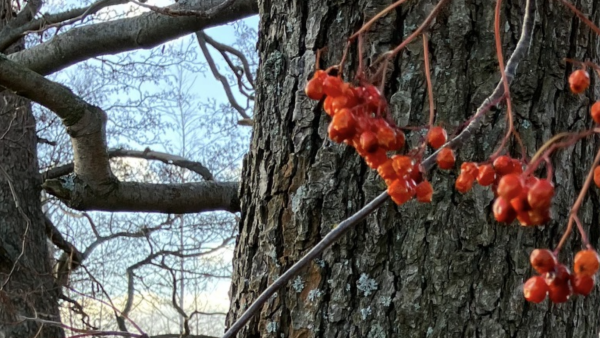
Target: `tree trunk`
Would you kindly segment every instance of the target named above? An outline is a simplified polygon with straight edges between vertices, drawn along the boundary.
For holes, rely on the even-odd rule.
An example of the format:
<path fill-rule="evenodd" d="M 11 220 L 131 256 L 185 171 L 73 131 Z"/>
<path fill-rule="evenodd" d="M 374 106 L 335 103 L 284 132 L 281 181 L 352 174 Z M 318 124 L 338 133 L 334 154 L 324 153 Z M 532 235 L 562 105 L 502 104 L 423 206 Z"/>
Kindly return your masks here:
<path fill-rule="evenodd" d="M 41 186 L 41 179 L 38 166 L 36 124 L 29 101 L 22 99 L 0 87 L 0 338 L 59 338 L 64 336 L 63 330 L 55 326 L 42 325 L 38 322 L 26 318 L 32 318 L 60 322 L 58 299 L 59 294 L 52 274 L 40 196 Z M 10 1 L 0 1 L 0 29 L 10 12 Z M 18 43 L 3 52 L 8 54 L 22 48 L 22 44 Z"/>
<path fill-rule="evenodd" d="M 456 172 L 432 171 L 429 176 L 436 192 L 431 206 L 411 202 L 399 208 L 390 201 L 353 230 L 304 271 L 295 281 L 279 291 L 237 337 L 590 337 L 598 334 L 598 290 L 587 298 L 577 297 L 562 305 L 526 303 L 522 294 L 522 283 L 533 274 L 527 257 L 533 248 L 553 248 L 560 238 L 571 206 L 592 163 L 595 143 L 588 139 L 553 156 L 557 192 L 552 213 L 553 222 L 544 227 L 505 226 L 494 222 L 490 211 L 493 196 L 489 189 L 477 186 L 464 196 L 453 189 Z M 241 191 L 242 217 L 236 252 L 228 325 L 233 323 L 262 290 L 303 255 L 336 224 L 351 215 L 386 188 L 375 172 L 367 168 L 352 148 L 326 141 L 328 118 L 319 105 L 307 99 L 302 90 L 315 68 L 315 49 L 327 46 L 324 68 L 340 61 L 346 38 L 392 1 L 355 0 L 339 1 L 259 0 L 261 17 L 260 63 L 253 139 L 250 152 L 245 161 Z M 537 0 L 533 42 L 526 58 L 521 64 L 511 91 L 517 128 L 531 157 L 544 142 L 557 132 L 589 128 L 588 97 L 570 94 L 566 80 L 573 68 L 563 58 L 598 60 L 598 38 L 558 1 Z M 437 113 L 436 122 L 452 130 L 464 122 L 491 92 L 500 78 L 493 40 L 493 14 L 495 2 L 454 0 L 441 12 L 430 30 L 431 67 Z M 408 46 L 388 73 L 386 92 L 397 124 L 422 126 L 427 124 L 428 106 L 421 38 Z M 411 1 L 379 20 L 367 36 L 364 47 L 366 62 L 397 45 L 417 28 L 438 1 Z M 485 161 L 505 134 L 505 112 L 491 111 L 489 121 L 459 152 L 459 161 Z M 504 1 L 501 23 L 506 60 L 519 38 L 525 1 Z M 598 194 L 592 190 L 579 216 L 590 229 L 591 244 L 598 245 Z M 573 254 L 581 248 L 578 236 L 573 237 L 559 258 L 571 267 Z M 344 77 L 351 80 L 357 69 L 356 48 L 352 48 Z M 597 22 L 595 1 L 577 2 L 579 8 Z M 409 144 L 416 145 L 421 135 L 408 135 Z"/>

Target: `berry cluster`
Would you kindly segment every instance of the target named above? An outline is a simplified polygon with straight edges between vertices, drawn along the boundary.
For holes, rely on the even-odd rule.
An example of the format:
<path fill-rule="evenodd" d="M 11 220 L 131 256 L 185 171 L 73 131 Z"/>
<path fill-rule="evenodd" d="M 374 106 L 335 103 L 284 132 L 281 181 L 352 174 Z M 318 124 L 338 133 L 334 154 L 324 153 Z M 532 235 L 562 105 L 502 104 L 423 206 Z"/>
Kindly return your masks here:
<path fill-rule="evenodd" d="M 405 134 L 390 121 L 382 116 L 387 112 L 387 103 L 377 88 L 370 84 L 365 84 L 358 86 L 345 82 L 338 76 L 329 75 L 325 70 L 317 70 L 312 79 L 308 81 L 305 90 L 306 95 L 313 100 L 321 100 L 325 97 L 323 108 L 332 118 L 328 131 L 330 139 L 338 143 L 345 143 L 355 148 L 358 154 L 362 156 L 369 167 L 377 170 L 388 186 L 388 192 L 394 202 L 399 205 L 405 203 L 415 197 L 418 201 L 426 203 L 431 202 L 433 191 L 431 184 L 422 177 L 420 165 L 415 156 L 403 155 L 388 156 L 388 152 L 401 150 L 405 144 Z M 441 147 L 447 141 L 447 135 L 444 129 L 440 127 L 433 127 L 428 134 L 428 142 L 435 149 Z M 452 149 L 443 148 L 438 155 L 437 161 L 440 168 L 449 169 L 453 167 L 455 159 Z"/>
<path fill-rule="evenodd" d="M 567 267 L 557 261 L 556 257 L 551 251 L 544 249 L 535 249 L 530 256 L 530 261 L 532 266 L 540 275 L 531 277 L 523 286 L 523 290 L 526 300 L 535 303 L 540 303 L 548 296 L 553 303 L 562 303 L 567 301 L 571 295 L 576 294 L 585 296 L 589 295 L 593 288 L 595 283 L 595 275 L 598 270 L 600 263 L 598 255 L 595 250 L 591 249 L 583 250 L 576 254 L 573 269 L 575 273 L 571 274 Z"/>

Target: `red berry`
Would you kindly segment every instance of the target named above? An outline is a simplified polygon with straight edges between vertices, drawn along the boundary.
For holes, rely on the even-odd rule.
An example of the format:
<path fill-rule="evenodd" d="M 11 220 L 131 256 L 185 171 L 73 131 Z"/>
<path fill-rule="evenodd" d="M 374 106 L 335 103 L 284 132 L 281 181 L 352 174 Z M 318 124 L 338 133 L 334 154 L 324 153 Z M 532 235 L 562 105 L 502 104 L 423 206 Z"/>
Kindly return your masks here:
<path fill-rule="evenodd" d="M 396 144 L 396 140 L 397 136 L 395 132 L 387 122 L 382 119 L 375 120 L 374 128 L 376 129 L 376 135 L 378 142 L 379 146 L 380 146 L 387 150 L 391 150 L 391 147 Z"/>
<path fill-rule="evenodd" d="M 596 124 L 600 124 L 600 101 L 598 101 L 594 103 L 591 108 L 591 114 L 592 118 Z"/>
<path fill-rule="evenodd" d="M 427 136 L 427 141 L 428 143 L 432 148 L 437 150 L 439 148 L 447 142 L 447 135 L 446 131 L 442 127 L 436 126 L 430 129 Z"/>
<path fill-rule="evenodd" d="M 600 188 L 600 166 L 597 166 L 594 170 L 593 176 L 594 174 L 593 180 L 594 178 L 594 184 L 595 182 L 596 186 Z"/>
<path fill-rule="evenodd" d="M 349 97 L 345 95 L 339 95 L 341 96 L 332 97 L 331 105 L 331 109 L 334 115 L 336 113 L 340 110 L 344 108 L 351 108 L 357 104 L 356 100 L 353 97 Z"/>
<path fill-rule="evenodd" d="M 545 179 L 540 179 L 530 188 L 527 196 L 527 200 L 530 206 L 534 209 L 547 209 L 550 207 L 554 193 L 554 188 L 552 183 Z"/>
<path fill-rule="evenodd" d="M 356 130 L 356 120 L 352 112 L 348 109 L 342 109 L 334 116 L 328 130 L 330 138 L 335 142 L 340 143 L 345 140 L 351 138 L 354 134 Z"/>
<path fill-rule="evenodd" d="M 548 292 L 548 287 L 544 279 L 540 276 L 534 276 L 527 280 L 524 285 L 523 290 L 524 296 L 527 301 L 535 303 L 540 303 L 545 299 Z"/>
<path fill-rule="evenodd" d="M 599 259 L 598 255 L 595 250 L 587 249 L 578 252 L 574 259 L 574 271 L 576 275 L 592 276 L 597 272 L 600 265 Z"/>
<path fill-rule="evenodd" d="M 494 201 L 493 208 L 493 213 L 495 218 L 498 222 L 505 223 L 512 223 L 516 217 L 516 213 L 508 201 L 501 197 L 499 197 Z"/>
<path fill-rule="evenodd" d="M 541 225 L 546 223 L 550 221 L 550 216 L 549 209 L 535 209 L 527 211 L 528 218 L 529 220 L 529 224 L 522 224 L 525 225 Z"/>
<path fill-rule="evenodd" d="M 588 72 L 584 70 L 580 69 L 575 71 L 569 76 L 569 80 L 570 88 L 573 93 L 577 94 L 581 93 L 587 89 L 590 84 L 590 78 Z"/>
<path fill-rule="evenodd" d="M 343 82 L 340 77 L 334 76 L 326 76 L 323 82 L 323 92 L 328 96 L 335 97 L 340 96 L 344 93 L 343 92 L 342 88 Z"/>
<path fill-rule="evenodd" d="M 468 172 L 474 178 L 476 178 L 478 175 L 478 169 L 479 171 L 478 165 L 474 162 L 463 162 L 461 166 L 461 173 L 466 172 Z"/>
<path fill-rule="evenodd" d="M 557 260 L 554 254 L 550 251 L 546 249 L 536 249 L 531 252 L 530 258 L 530 262 L 533 268 L 540 274 L 548 272 L 553 271 L 557 263 Z"/>
<path fill-rule="evenodd" d="M 365 159 L 366 164 L 371 168 L 373 169 L 377 169 L 384 163 L 388 160 L 388 158 L 386 154 L 386 151 L 380 148 L 374 152 L 372 153 L 366 154 Z"/>
<path fill-rule="evenodd" d="M 504 155 L 495 159 L 493 163 L 494 168 L 497 173 L 501 176 L 508 174 L 513 172 L 514 168 L 514 163 L 510 157 L 505 155 Z"/>
<path fill-rule="evenodd" d="M 461 173 L 456 180 L 455 185 L 456 190 L 464 194 L 470 190 L 471 190 L 474 181 L 474 177 L 468 172 L 461 172 Z"/>
<path fill-rule="evenodd" d="M 414 165 L 414 162 L 412 158 L 408 156 L 398 155 L 397 155 L 392 158 L 393 163 L 393 167 L 396 173 L 401 177 L 410 174 L 413 169 Z"/>
<path fill-rule="evenodd" d="M 482 186 L 488 186 L 492 184 L 495 180 L 496 176 L 495 170 L 493 169 L 491 165 L 483 165 L 479 167 L 477 178 L 478 183 Z"/>
<path fill-rule="evenodd" d="M 424 203 L 430 203 L 432 199 L 433 191 L 431 184 L 427 181 L 423 181 L 417 185 L 416 188 L 416 196 L 418 201 Z"/>
<path fill-rule="evenodd" d="M 455 158 L 453 150 L 447 147 L 442 149 L 441 149 L 438 154 L 436 160 L 438 167 L 441 169 L 449 170 L 453 167 L 455 162 Z"/>
<path fill-rule="evenodd" d="M 548 285 L 548 295 L 550 299 L 553 303 L 563 303 L 567 301 L 572 293 L 572 291 L 569 283 L 561 283 L 563 284 Z"/>
<path fill-rule="evenodd" d="M 548 285 L 568 284 L 571 276 L 570 272 L 564 264 L 560 264 L 555 265 L 554 271 L 546 273 L 545 278 Z"/>
<path fill-rule="evenodd" d="M 321 79 L 317 78 L 313 78 L 307 82 L 305 89 L 306 96 L 313 100 L 320 100 L 322 99 L 324 95 L 323 88 L 323 82 Z"/>
<path fill-rule="evenodd" d="M 405 135 L 403 131 L 399 130 L 395 130 L 396 137 L 394 142 L 390 145 L 390 150 L 399 150 L 403 148 L 405 144 Z"/>
<path fill-rule="evenodd" d="M 509 174 L 502 177 L 499 181 L 497 191 L 498 195 L 509 201 L 514 198 L 519 196 L 521 193 L 523 188 L 522 187 L 521 177 L 516 174 Z"/>
<path fill-rule="evenodd" d="M 365 152 L 370 153 L 374 152 L 378 149 L 378 145 L 376 135 L 370 131 L 364 131 L 361 135 L 359 141 L 360 145 Z"/>
<path fill-rule="evenodd" d="M 588 296 L 591 292 L 595 284 L 595 276 L 579 275 L 572 275 L 571 278 L 571 284 L 573 291 L 573 293 L 578 294 L 585 296 Z"/>
<path fill-rule="evenodd" d="M 388 193 L 396 204 L 401 205 L 408 201 L 414 196 L 415 192 L 410 183 L 403 179 L 395 179 L 392 183 L 388 188 Z"/>
<path fill-rule="evenodd" d="M 332 106 L 333 97 L 327 96 L 329 97 L 326 97 L 323 104 L 323 108 L 326 113 L 330 116 L 334 116 L 334 112 Z"/>
<path fill-rule="evenodd" d="M 379 174 L 386 182 L 390 180 L 396 180 L 398 177 L 393 167 L 393 163 L 392 159 L 388 159 L 377 168 Z"/>

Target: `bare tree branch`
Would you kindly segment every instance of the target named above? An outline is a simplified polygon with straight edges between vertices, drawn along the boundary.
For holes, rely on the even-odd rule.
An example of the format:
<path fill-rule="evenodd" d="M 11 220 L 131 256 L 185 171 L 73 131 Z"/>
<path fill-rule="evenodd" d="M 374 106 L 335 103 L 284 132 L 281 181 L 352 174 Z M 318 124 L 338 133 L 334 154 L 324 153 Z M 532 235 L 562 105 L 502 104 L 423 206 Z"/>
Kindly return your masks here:
<path fill-rule="evenodd" d="M 216 26 L 247 17 L 258 13 L 257 0 L 236 0 L 232 5 L 230 0 L 195 0 L 185 7 L 178 4 L 168 7 L 174 9 L 186 9 L 207 12 L 207 17 L 203 19 L 196 17 L 180 17 L 168 16 L 153 12 L 145 13 L 139 16 L 74 28 L 46 42 L 31 48 L 10 55 L 10 59 L 44 75 L 58 71 L 83 60 L 102 55 L 118 53 L 142 48 L 147 50 L 160 44 L 197 31 Z M 223 9 L 224 4 L 231 4 L 229 6 Z"/>
<path fill-rule="evenodd" d="M 180 184 L 157 184 L 130 182 L 116 182 L 112 190 L 103 195 L 98 195 L 84 182 L 76 178 L 72 181 L 56 179 L 46 180 L 42 186 L 47 192 L 57 197 L 68 206 L 74 209 L 82 211 L 139 212 L 174 213 L 180 214 L 222 210 L 223 211 L 236 212 L 240 211 L 240 207 L 238 195 L 238 182 L 215 182 L 211 181 Z"/>
<path fill-rule="evenodd" d="M 221 82 L 222 86 L 231 105 L 240 115 L 244 119 L 251 119 L 249 115 L 246 114 L 245 109 L 240 106 L 235 98 L 232 93 L 231 88 L 226 78 L 219 72 L 215 63 L 207 47 L 205 38 L 205 34 L 202 32 L 197 32 L 196 35 L 199 45 L 205 57 L 213 75 L 217 80 Z"/>
<path fill-rule="evenodd" d="M 73 9 L 60 13 L 48 15 L 44 15 L 40 18 L 32 21 L 24 22 L 18 22 L 10 23 L 2 28 L 0 31 L 0 51 L 5 49 L 29 32 L 43 30 L 53 27 L 59 24 L 62 25 L 70 24 L 78 20 L 82 20 L 89 15 L 95 14 L 102 9 L 111 6 L 127 3 L 130 0 L 100 0 L 87 7 Z"/>
<path fill-rule="evenodd" d="M 151 160 L 157 160 L 167 164 L 169 164 L 181 167 L 197 173 L 202 176 L 205 180 L 210 181 L 214 180 L 212 173 L 204 166 L 199 162 L 191 161 L 179 156 L 160 152 L 153 151 L 147 148 L 143 151 L 128 150 L 120 148 L 118 149 L 112 149 L 108 151 L 109 158 L 127 157 Z M 72 163 L 67 164 L 50 169 L 42 173 L 42 179 L 51 179 L 60 177 L 72 173 L 75 165 Z"/>
<path fill-rule="evenodd" d="M 236 49 L 228 45 L 220 43 L 211 37 L 203 31 L 195 33 L 197 34 L 201 34 L 206 41 L 208 43 L 216 49 L 220 51 L 225 58 L 226 54 L 224 53 L 229 53 L 235 55 L 239 59 L 242 64 L 245 76 L 247 80 L 254 90 L 255 85 L 250 65 L 246 57 L 243 53 Z"/>
<path fill-rule="evenodd" d="M 59 198 L 69 206 L 77 210 L 130 211 L 162 212 L 167 213 L 191 213 L 220 210 L 235 212 L 240 210 L 237 192 L 238 182 L 203 182 L 183 184 L 156 184 L 129 182 L 119 182 L 111 171 L 107 149 L 106 134 L 106 113 L 99 108 L 89 104 L 77 96 L 67 87 L 49 80 L 38 74 L 8 59 L 0 53 L 0 84 L 9 88 L 28 98 L 45 106 L 56 113 L 62 120 L 70 136 L 74 154 L 74 178 L 70 180 L 51 179 L 44 182 L 43 187 L 49 193 Z"/>

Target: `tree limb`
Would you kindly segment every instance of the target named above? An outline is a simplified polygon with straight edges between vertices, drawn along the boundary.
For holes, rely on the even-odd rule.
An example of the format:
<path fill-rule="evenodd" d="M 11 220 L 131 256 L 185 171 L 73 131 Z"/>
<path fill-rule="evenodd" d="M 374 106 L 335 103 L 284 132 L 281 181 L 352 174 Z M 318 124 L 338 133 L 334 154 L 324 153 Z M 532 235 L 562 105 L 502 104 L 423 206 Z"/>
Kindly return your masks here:
<path fill-rule="evenodd" d="M 167 164 L 178 166 L 189 170 L 199 174 L 207 181 L 213 181 L 214 178 L 211 172 L 199 162 L 191 161 L 179 156 L 160 152 L 153 151 L 147 148 L 143 151 L 128 150 L 120 148 L 108 150 L 108 154 L 109 158 L 127 157 L 144 159 L 149 160 L 157 160 Z M 72 173 L 75 165 L 72 162 L 67 164 L 50 169 L 42 173 L 42 179 L 53 179 Z"/>
<path fill-rule="evenodd" d="M 174 213 L 178 214 L 203 212 L 220 210 L 234 212 L 240 211 L 240 204 L 238 196 L 238 182 L 216 182 L 212 181 L 178 184 L 158 184 L 131 182 L 115 182 L 112 189 L 104 194 L 99 195 L 95 190 L 76 177 L 73 182 L 69 180 L 51 179 L 45 181 L 42 186 L 47 192 L 57 197 L 64 203 L 71 208 L 82 211 L 139 212 Z"/>
<path fill-rule="evenodd" d="M 186 16 L 168 16 L 153 12 L 145 13 L 139 16 L 74 28 L 46 42 L 31 48 L 10 55 L 10 59 L 44 75 L 53 73 L 81 61 L 101 55 L 112 54 L 143 48 L 148 49 L 163 43 L 194 32 L 244 18 L 258 13 L 257 0 L 237 0 L 229 6 L 222 10 L 214 11 L 232 0 L 195 0 L 188 6 L 184 7 L 178 4 L 168 7 L 175 9 L 186 9 L 200 11 L 206 11 L 207 15 L 204 19 Z"/>
<path fill-rule="evenodd" d="M 106 134 L 106 113 L 99 108 L 89 104 L 77 96 L 67 87 L 47 79 L 0 54 L 0 84 L 17 92 L 21 95 L 45 106 L 56 113 L 62 120 L 70 136 L 74 154 L 74 171 L 75 177 L 69 180 L 47 180 L 42 187 L 71 207 L 78 210 L 122 211 L 139 212 L 191 213 L 220 210 L 235 212 L 240 210 L 236 182 L 217 183 L 213 182 L 206 182 L 182 184 L 153 184 L 129 182 L 119 182 L 111 171 L 107 149 Z"/>
<path fill-rule="evenodd" d="M 78 8 L 55 14 L 45 15 L 38 19 L 26 22 L 18 21 L 12 22 L 4 26 L 0 32 L 0 51 L 4 50 L 29 32 L 46 29 L 61 24 L 61 25 L 70 24 L 77 20 L 83 20 L 86 16 L 94 14 L 106 7 L 127 3 L 130 0 L 100 0 L 87 7 Z"/>

